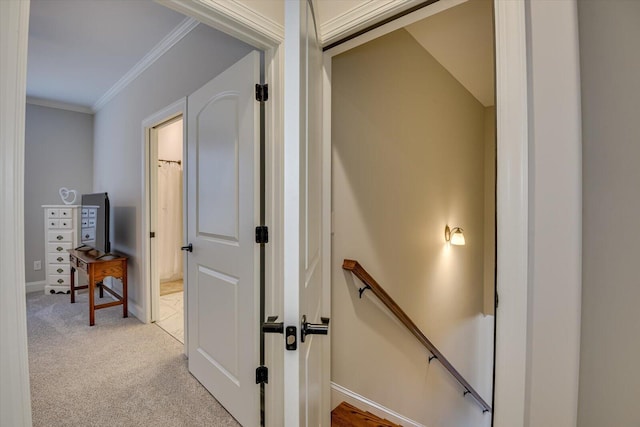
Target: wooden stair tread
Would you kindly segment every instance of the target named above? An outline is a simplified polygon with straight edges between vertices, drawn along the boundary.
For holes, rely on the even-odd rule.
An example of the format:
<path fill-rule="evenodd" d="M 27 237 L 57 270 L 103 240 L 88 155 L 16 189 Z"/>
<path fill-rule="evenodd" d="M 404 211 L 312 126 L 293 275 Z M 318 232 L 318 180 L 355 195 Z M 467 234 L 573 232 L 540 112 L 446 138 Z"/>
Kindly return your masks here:
<path fill-rule="evenodd" d="M 345 402 L 343 402 L 331 412 L 331 423 L 332 427 L 403 427 L 368 412 L 363 411 L 356 407 Z"/>

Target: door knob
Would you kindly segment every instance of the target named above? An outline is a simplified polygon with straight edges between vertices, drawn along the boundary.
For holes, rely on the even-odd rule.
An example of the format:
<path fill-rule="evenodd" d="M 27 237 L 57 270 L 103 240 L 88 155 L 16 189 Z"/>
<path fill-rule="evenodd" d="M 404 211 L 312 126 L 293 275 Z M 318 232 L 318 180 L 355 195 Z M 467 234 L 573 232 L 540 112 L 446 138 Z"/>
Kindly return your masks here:
<path fill-rule="evenodd" d="M 330 319 L 325 317 L 321 317 L 322 324 L 314 324 L 306 322 L 306 315 L 303 315 L 301 322 L 301 341 L 304 342 L 306 335 L 311 335 L 315 334 L 320 335 L 328 335 Z"/>
<path fill-rule="evenodd" d="M 284 322 L 275 322 L 279 316 L 269 316 L 266 322 L 263 323 L 262 328 L 262 333 L 280 333 L 280 334 L 284 333 Z"/>
<path fill-rule="evenodd" d="M 181 250 L 191 252 L 193 251 L 193 246 L 190 242 L 187 246 L 183 246 L 182 245 Z"/>

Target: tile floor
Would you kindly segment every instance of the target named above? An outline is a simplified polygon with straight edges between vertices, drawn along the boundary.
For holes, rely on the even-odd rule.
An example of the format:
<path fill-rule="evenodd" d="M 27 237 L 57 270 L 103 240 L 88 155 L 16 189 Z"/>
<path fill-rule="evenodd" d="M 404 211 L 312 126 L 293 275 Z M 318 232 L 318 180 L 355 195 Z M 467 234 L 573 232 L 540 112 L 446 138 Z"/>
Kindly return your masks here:
<path fill-rule="evenodd" d="M 156 324 L 179 341 L 184 343 L 184 304 L 183 300 L 184 296 L 184 292 L 178 292 L 160 296 L 160 313 L 159 320 L 156 321 Z"/>

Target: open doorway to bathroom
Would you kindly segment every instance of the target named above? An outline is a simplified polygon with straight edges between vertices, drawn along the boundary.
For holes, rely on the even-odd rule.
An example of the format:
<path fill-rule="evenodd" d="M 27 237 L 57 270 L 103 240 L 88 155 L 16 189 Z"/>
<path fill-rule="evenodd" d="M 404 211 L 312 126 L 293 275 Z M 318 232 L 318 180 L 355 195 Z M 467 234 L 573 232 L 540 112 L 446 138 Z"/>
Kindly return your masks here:
<path fill-rule="evenodd" d="M 183 256 L 181 249 L 184 228 L 183 211 L 183 159 L 184 145 L 183 118 L 180 114 L 150 129 L 150 199 L 151 247 L 152 321 L 179 341 L 184 343 L 184 311 Z"/>

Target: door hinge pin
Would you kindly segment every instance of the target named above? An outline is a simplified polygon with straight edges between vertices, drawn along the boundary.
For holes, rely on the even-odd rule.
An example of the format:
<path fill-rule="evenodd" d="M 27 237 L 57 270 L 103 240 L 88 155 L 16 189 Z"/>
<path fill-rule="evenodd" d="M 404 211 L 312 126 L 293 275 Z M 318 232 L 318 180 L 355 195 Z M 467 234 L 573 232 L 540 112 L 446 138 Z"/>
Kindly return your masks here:
<path fill-rule="evenodd" d="M 265 366 L 259 366 L 256 370 L 256 384 L 267 384 L 268 382 L 268 368 Z"/>
<path fill-rule="evenodd" d="M 255 85 L 256 91 L 256 100 L 260 102 L 264 102 L 268 100 L 268 84 L 257 84 Z"/>

